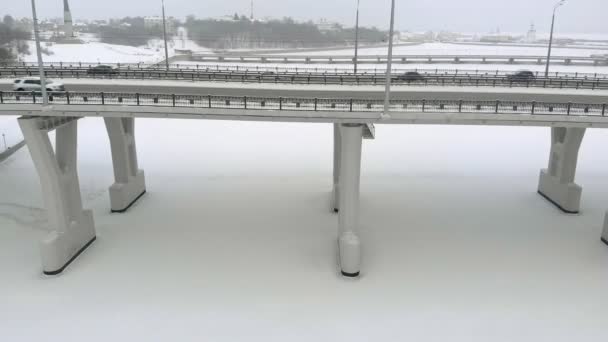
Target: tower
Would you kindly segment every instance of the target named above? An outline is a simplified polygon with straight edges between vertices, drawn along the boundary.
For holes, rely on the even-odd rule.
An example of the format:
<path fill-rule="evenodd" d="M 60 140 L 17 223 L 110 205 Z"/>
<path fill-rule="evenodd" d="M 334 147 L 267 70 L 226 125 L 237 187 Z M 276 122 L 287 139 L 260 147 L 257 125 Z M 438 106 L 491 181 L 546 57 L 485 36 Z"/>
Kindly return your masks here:
<path fill-rule="evenodd" d="M 71 12 L 69 6 L 68 0 L 64 0 L 64 30 L 65 36 L 69 38 L 74 37 L 73 25 Z"/>
<path fill-rule="evenodd" d="M 536 31 L 534 23 L 532 23 L 530 28 L 526 36 L 526 42 L 528 43 L 532 43 L 536 42 Z"/>

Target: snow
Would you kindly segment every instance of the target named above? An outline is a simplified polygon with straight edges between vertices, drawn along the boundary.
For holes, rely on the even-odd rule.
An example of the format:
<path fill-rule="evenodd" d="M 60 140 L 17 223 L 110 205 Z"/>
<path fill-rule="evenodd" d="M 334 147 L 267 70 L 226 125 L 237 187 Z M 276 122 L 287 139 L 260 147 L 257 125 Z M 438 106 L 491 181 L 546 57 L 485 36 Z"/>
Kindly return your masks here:
<path fill-rule="evenodd" d="M 151 62 L 157 62 L 164 59 L 164 51 L 159 52 L 149 48 L 115 45 L 97 42 L 86 42 L 82 44 L 43 44 L 42 47 L 47 49 L 52 53 L 49 55 L 43 55 L 44 62 L 99 62 L 114 63 L 119 62 L 124 63 Z M 30 51 L 33 53 L 26 56 L 22 59 L 27 62 L 36 62 L 35 46 L 31 43 Z"/>
<path fill-rule="evenodd" d="M 539 169 L 547 165 L 550 137 L 548 128 L 377 125 L 377 140 L 364 142 L 361 188 L 361 235 L 364 245 L 362 278 L 352 281 L 339 276 L 336 261 L 337 216 L 330 212 L 332 125 L 152 119 L 137 119 L 137 139 L 140 164 L 146 173 L 148 192 L 127 214 L 110 214 L 107 189 L 113 181 L 110 151 L 102 119 L 84 119 L 79 122 L 79 175 L 85 207 L 94 211 L 99 240 L 59 277 L 42 277 L 37 244 L 47 231 L 39 182 L 26 147 L 0 165 L 0 267 L 4 275 L 0 285 L 0 339 L 8 341 L 243 341 L 377 341 L 400 340 L 427 341 L 606 341 L 608 314 L 608 248 L 599 241 L 606 205 L 608 162 L 608 138 L 603 130 L 588 130 L 579 159 L 576 181 L 584 187 L 581 216 L 564 215 L 535 193 Z"/>
<path fill-rule="evenodd" d="M 437 43 L 425 43 L 417 45 L 395 46 L 393 51 L 394 55 L 499 55 L 504 55 L 545 56 L 547 53 L 547 47 L 527 47 L 507 46 L 463 44 Z M 559 46 L 555 46 L 552 51 L 553 56 L 588 56 L 595 54 L 606 53 L 607 50 L 585 49 L 559 48 Z M 307 52 L 299 52 L 287 53 L 287 55 L 352 55 L 354 48 L 341 50 L 323 51 L 313 53 Z M 361 48 L 359 51 L 360 55 L 387 55 L 387 47 L 380 48 Z"/>
<path fill-rule="evenodd" d="M 36 241 L 44 236 L 44 217 L 37 178 L 26 148 L 1 165 L 0 260 L 6 280 L 0 283 L 0 334 L 12 341 L 62 341 L 123 339 L 149 341 L 188 340 L 234 341 L 248 339 L 269 341 L 352 340 L 407 338 L 428 341 L 460 340 L 465 341 L 573 341 L 606 341 L 608 249 L 598 240 L 605 206 L 607 157 L 603 150 L 607 140 L 603 131 L 590 131 L 580 154 L 578 180 L 585 188 L 582 216 L 565 216 L 535 193 L 538 171 L 548 160 L 548 129 L 528 128 L 412 126 L 378 126 L 378 140 L 364 143 L 361 226 L 364 245 L 363 277 L 356 281 L 338 277 L 335 256 L 336 216 L 328 211 L 331 182 L 331 125 L 153 120 L 138 120 L 138 141 L 141 166 L 146 170 L 149 193 L 126 215 L 110 215 L 107 188 L 113 180 L 109 149 L 101 119 L 81 120 L 79 170 L 85 206 L 94 210 L 99 240 L 60 277 L 41 277 Z"/>
<path fill-rule="evenodd" d="M 149 40 L 147 45 L 138 47 L 101 43 L 97 38 L 87 35 L 78 38 L 83 41 L 83 44 L 65 44 L 43 43 L 42 47 L 50 51 L 51 55 L 43 55 L 44 62 L 85 62 L 92 63 L 96 62 L 103 63 L 157 63 L 165 60 L 164 43 L 161 39 L 153 39 Z M 175 49 L 187 49 L 205 52 L 206 53 L 210 51 L 199 46 L 194 42 L 188 39 L 181 40 L 178 36 L 175 39 L 169 42 L 169 56 L 175 55 Z M 28 62 L 36 62 L 35 45 L 33 41 L 29 42 L 31 54 L 22 57 L 23 61 Z"/>
<path fill-rule="evenodd" d="M 5 151 L 6 149 L 19 143 L 23 138 L 18 124 L 15 116 L 0 116 L 0 153 Z"/>
<path fill-rule="evenodd" d="M 223 63 L 219 64 L 204 63 L 192 61 L 181 61 L 172 64 L 173 67 L 177 67 L 185 69 L 196 69 L 197 64 L 200 69 L 218 69 L 223 70 L 227 68 L 235 69 L 237 66 L 239 70 L 284 70 L 304 72 L 326 72 L 353 71 L 353 64 L 303 64 L 266 63 L 262 64 L 248 63 Z M 497 71 L 514 71 L 524 69 L 534 71 L 544 72 L 546 66 L 533 64 L 458 64 L 436 63 L 431 64 L 427 63 L 409 63 L 405 64 L 395 63 L 392 70 L 422 70 L 432 72 L 453 72 L 457 70 L 484 71 L 490 73 L 494 73 Z M 567 73 L 599 73 L 608 74 L 608 66 L 574 65 L 552 65 L 551 71 L 557 71 Z M 381 72 L 386 69 L 386 64 L 366 64 L 358 65 L 360 72 Z"/>

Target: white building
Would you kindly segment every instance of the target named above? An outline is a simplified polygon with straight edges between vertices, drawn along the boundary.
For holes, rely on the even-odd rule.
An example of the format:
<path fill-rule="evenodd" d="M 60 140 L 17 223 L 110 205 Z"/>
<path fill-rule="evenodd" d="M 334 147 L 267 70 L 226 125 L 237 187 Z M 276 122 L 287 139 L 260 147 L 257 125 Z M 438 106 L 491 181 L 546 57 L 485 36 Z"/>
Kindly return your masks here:
<path fill-rule="evenodd" d="M 163 18 L 159 16 L 154 16 L 150 17 L 144 17 L 144 27 L 147 29 L 155 28 L 159 28 L 162 29 L 163 25 Z M 167 33 L 174 33 L 175 31 L 175 20 L 173 17 L 170 17 L 166 18 L 166 27 Z"/>
<path fill-rule="evenodd" d="M 341 27 L 340 23 L 331 22 L 324 18 L 322 18 L 316 25 L 320 32 L 327 32 L 339 30 Z"/>

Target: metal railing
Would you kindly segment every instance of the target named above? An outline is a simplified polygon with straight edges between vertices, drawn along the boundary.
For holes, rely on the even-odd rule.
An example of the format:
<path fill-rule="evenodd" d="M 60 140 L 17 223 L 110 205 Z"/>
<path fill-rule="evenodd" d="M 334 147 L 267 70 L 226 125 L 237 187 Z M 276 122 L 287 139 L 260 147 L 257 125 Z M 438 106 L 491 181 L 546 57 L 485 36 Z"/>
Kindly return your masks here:
<path fill-rule="evenodd" d="M 121 70 L 111 74 L 92 74 L 86 69 L 75 69 L 63 68 L 61 69 L 46 69 L 46 76 L 50 78 L 74 78 L 81 79 L 86 78 L 105 79 L 141 80 L 213 81 L 251 83 L 272 83 L 318 85 L 380 85 L 385 83 L 383 74 L 366 74 L 292 73 L 219 71 L 153 70 Z M 481 74 L 475 75 L 461 74 L 419 73 L 420 79 L 412 80 L 402 74 L 393 76 L 393 84 L 407 86 L 443 86 L 476 87 L 496 87 L 580 89 L 586 89 L 595 90 L 608 89 L 608 78 L 602 78 L 539 77 L 528 79 L 522 79 L 509 75 Z M 38 71 L 31 69 L 15 69 L 8 71 L 0 70 L 0 77 L 18 78 L 38 75 Z"/>
<path fill-rule="evenodd" d="M 325 112 L 354 112 L 358 113 L 373 112 L 382 113 L 384 109 L 382 100 L 313 98 L 295 97 L 264 97 L 197 95 L 85 92 L 53 93 L 49 98 L 49 103 L 56 105 L 82 105 L 139 106 L 190 108 L 212 109 L 290 111 Z M 519 101 L 453 100 L 442 100 L 438 99 L 426 100 L 395 99 L 391 101 L 390 107 L 393 112 L 435 113 L 515 114 L 528 115 L 555 115 L 597 117 L 606 117 L 606 104 L 540 102 L 532 101 Z M 42 104 L 42 97 L 39 93 L 9 92 L 0 92 L 0 106 L 4 104 Z"/>
<path fill-rule="evenodd" d="M 320 74 L 353 75 L 352 68 L 348 66 L 334 67 L 316 67 L 244 65 L 196 64 L 178 64 L 170 64 L 169 72 L 229 72 L 256 73 L 270 72 L 284 74 Z M 166 67 L 155 64 L 131 63 L 93 63 L 71 62 L 51 62 L 44 63 L 46 72 L 69 71 L 86 71 L 98 65 L 109 65 L 124 73 L 132 70 L 161 71 L 166 71 Z M 458 75 L 506 76 L 516 72 L 512 70 L 484 69 L 471 69 L 419 68 L 412 68 L 394 67 L 391 72 L 396 75 L 408 72 L 416 72 L 427 75 L 460 76 Z M 38 75 L 38 67 L 36 63 L 21 63 L 0 63 L 0 77 L 8 77 L 22 75 Z M 608 74 L 575 72 L 563 72 L 555 71 L 548 75 L 554 78 L 600 79 L 608 79 Z M 360 66 L 358 74 L 378 74 L 385 75 L 385 68 L 379 67 L 370 67 Z M 534 71 L 535 77 L 543 77 L 545 72 L 539 71 Z"/>

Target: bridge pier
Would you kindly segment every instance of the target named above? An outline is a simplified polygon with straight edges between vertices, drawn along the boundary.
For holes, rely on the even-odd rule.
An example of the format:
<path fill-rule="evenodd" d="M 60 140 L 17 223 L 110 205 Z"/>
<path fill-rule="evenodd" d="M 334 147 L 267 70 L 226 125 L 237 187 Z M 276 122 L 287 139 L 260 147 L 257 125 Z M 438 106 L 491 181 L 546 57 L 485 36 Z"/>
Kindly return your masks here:
<path fill-rule="evenodd" d="M 340 151 L 339 184 L 339 214 L 338 243 L 341 273 L 347 277 L 356 277 L 360 274 L 361 252 L 361 245 L 359 237 L 359 200 L 361 157 L 363 133 L 363 125 L 359 124 L 341 124 L 340 129 Z"/>
<path fill-rule="evenodd" d="M 579 212 L 582 189 L 580 186 L 574 183 L 578 154 L 585 132 L 585 128 L 575 128 L 555 127 L 550 129 L 552 138 L 550 156 L 548 169 L 541 169 L 538 190 L 540 194 L 564 212 L 575 214 Z"/>
<path fill-rule="evenodd" d="M 135 122 L 134 118 L 115 118 L 105 117 L 104 119 L 110 141 L 112 156 L 115 182 L 109 189 L 111 208 L 112 213 L 121 213 L 126 211 L 140 198 L 144 195 L 146 191 L 144 171 L 138 168 L 138 164 L 134 131 L 134 126 Z"/>
<path fill-rule="evenodd" d="M 601 237 L 601 241 L 608 245 L 608 211 L 605 216 L 604 222 L 602 235 Z"/>
<path fill-rule="evenodd" d="M 340 174 L 341 152 L 341 145 L 340 128 L 340 124 L 334 123 L 333 136 L 333 178 L 332 199 L 332 203 L 331 205 L 334 212 L 339 212 L 339 184 Z"/>
<path fill-rule="evenodd" d="M 46 209 L 51 232 L 40 243 L 43 272 L 48 275 L 59 274 L 91 244 L 96 238 L 95 227 L 92 212 L 83 208 L 77 171 L 77 118 L 55 117 L 42 118 L 38 117 L 21 117 L 18 121 L 40 179 Z M 56 129 L 56 148 L 54 152 L 48 134 L 52 129 Z"/>

